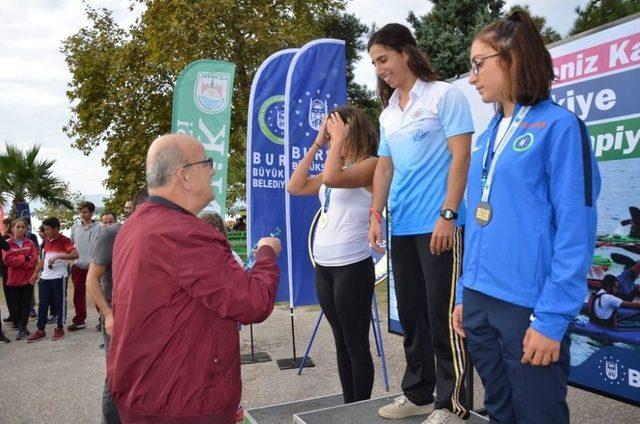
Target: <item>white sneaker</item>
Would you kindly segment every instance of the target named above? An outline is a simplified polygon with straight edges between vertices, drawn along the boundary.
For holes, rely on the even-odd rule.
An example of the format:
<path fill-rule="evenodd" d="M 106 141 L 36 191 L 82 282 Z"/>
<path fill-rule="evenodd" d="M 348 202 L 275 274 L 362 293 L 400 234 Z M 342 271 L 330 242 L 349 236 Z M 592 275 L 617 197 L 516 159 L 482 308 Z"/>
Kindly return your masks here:
<path fill-rule="evenodd" d="M 434 403 L 420 406 L 413 403 L 403 395 L 401 395 L 394 399 L 393 403 L 384 406 L 379 409 L 378 413 L 382 418 L 399 419 L 411 416 L 420 415 L 425 415 L 430 413 L 433 411 Z"/>
<path fill-rule="evenodd" d="M 422 424 L 462 424 L 466 422 L 464 420 L 447 409 L 438 409 L 434 410 Z"/>

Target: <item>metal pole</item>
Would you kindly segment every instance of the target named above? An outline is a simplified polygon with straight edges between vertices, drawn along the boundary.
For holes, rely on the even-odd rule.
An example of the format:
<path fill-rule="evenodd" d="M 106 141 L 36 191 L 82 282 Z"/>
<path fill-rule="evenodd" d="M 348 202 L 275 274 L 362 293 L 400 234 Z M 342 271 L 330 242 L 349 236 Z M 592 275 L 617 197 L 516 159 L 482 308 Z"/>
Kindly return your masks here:
<path fill-rule="evenodd" d="M 372 302 L 373 300 L 374 320 L 374 326 L 378 329 L 374 329 L 375 336 L 379 338 L 378 344 L 379 344 L 381 355 L 380 355 L 383 372 L 384 387 L 387 392 L 389 391 L 388 375 L 387 370 L 386 363 L 386 359 L 383 345 L 381 328 L 380 324 L 377 301 L 374 291 Z"/>
<path fill-rule="evenodd" d="M 250 340 L 251 350 L 251 354 L 252 360 L 255 356 L 254 347 L 253 328 L 252 324 L 250 324 Z"/>
<path fill-rule="evenodd" d="M 302 371 L 304 367 L 309 353 L 316 336 L 319 326 L 323 316 L 323 312 L 321 311 L 319 315 L 310 340 L 307 346 L 299 368 L 298 375 L 301 375 Z"/>
<path fill-rule="evenodd" d="M 290 307 L 290 311 L 291 327 L 292 334 L 293 352 L 293 357 L 294 361 L 297 359 L 296 352 L 295 331 L 294 324 L 294 314 L 293 307 Z"/>

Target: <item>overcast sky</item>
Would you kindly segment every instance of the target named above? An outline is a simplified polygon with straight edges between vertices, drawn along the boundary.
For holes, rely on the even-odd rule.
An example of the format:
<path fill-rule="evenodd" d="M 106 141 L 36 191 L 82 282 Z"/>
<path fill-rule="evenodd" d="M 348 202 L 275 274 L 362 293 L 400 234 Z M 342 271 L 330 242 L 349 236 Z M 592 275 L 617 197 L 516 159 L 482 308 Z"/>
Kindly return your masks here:
<path fill-rule="evenodd" d="M 107 169 L 100 164 L 104 148 L 95 149 L 89 157 L 70 147 L 72 142 L 61 130 L 70 118 L 70 106 L 65 93 L 71 77 L 60 49 L 61 41 L 88 23 L 84 15 L 84 6 L 80 0 L 0 0 L 0 140 L 3 150 L 5 141 L 25 147 L 38 143 L 42 146 L 41 156 L 57 160 L 54 170 L 57 175 L 70 183 L 72 190 L 88 195 L 106 192 L 101 182 L 107 177 Z M 379 27 L 391 22 L 405 23 L 409 11 L 414 11 L 418 16 L 425 14 L 432 6 L 427 0 L 397 0 L 393 2 L 384 2 L 369 0 L 354 0 L 349 3 L 348 11 L 359 17 L 362 22 L 368 25 L 375 23 Z M 549 24 L 564 36 L 569 30 L 574 20 L 576 6 L 586 4 L 587 0 L 535 0 L 513 1 L 509 0 L 506 7 L 515 4 L 528 4 L 532 12 L 546 17 Z M 125 27 L 133 23 L 140 11 L 129 12 L 130 0 L 89 0 L 90 5 L 112 9 L 118 22 Z M 356 66 L 355 75 L 357 81 L 374 89 L 375 77 L 368 57 L 362 57 Z"/>

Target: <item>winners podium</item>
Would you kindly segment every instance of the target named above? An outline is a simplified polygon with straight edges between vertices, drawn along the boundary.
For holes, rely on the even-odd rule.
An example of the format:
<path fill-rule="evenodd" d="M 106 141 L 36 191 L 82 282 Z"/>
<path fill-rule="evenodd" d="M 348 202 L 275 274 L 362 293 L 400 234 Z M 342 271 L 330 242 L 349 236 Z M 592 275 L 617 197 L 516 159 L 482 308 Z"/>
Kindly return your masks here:
<path fill-rule="evenodd" d="M 353 403 L 345 405 L 341 394 L 337 394 L 293 402 L 245 410 L 244 424 L 283 424 L 287 423 L 298 424 L 325 424 L 329 423 L 370 424 L 419 424 L 426 420 L 426 416 L 416 416 L 398 420 L 389 420 L 378 416 L 377 412 L 379 408 L 393 401 L 399 394 L 386 396 Z M 471 416 L 465 424 L 482 424 L 489 423 L 488 419 L 472 412 Z"/>

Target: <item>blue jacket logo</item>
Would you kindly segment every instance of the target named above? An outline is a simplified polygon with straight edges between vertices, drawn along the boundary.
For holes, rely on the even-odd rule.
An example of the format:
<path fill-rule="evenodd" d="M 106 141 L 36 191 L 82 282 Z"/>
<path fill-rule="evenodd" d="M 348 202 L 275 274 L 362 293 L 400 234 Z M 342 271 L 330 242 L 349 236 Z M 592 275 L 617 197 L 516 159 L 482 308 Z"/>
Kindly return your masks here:
<path fill-rule="evenodd" d="M 532 145 L 534 141 L 534 137 L 532 133 L 526 133 L 516 139 L 513 143 L 513 150 L 517 152 L 522 152 L 528 150 Z"/>

